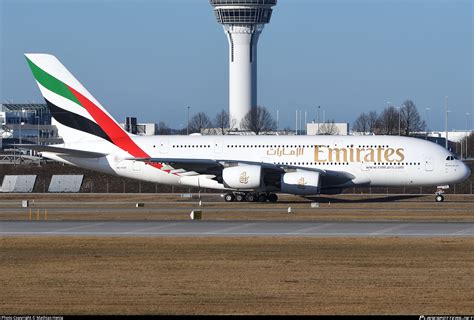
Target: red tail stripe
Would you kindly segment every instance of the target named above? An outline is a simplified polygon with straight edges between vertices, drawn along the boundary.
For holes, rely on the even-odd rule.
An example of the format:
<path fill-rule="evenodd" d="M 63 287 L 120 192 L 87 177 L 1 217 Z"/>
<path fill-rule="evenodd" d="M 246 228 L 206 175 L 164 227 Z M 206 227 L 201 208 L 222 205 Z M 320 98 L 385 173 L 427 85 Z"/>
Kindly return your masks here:
<path fill-rule="evenodd" d="M 80 93 L 69 86 L 68 87 L 72 93 L 93 118 L 96 122 L 112 140 L 114 144 L 131 155 L 138 158 L 149 158 L 150 156 L 139 147 L 124 130 L 101 109 Z M 154 167 L 160 169 L 164 166 L 159 163 L 149 163 Z"/>

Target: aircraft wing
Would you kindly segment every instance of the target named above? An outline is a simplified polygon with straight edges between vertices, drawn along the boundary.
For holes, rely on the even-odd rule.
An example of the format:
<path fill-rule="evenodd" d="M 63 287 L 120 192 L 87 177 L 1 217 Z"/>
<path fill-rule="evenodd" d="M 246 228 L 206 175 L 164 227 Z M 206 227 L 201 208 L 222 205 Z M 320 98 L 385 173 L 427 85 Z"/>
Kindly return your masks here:
<path fill-rule="evenodd" d="M 288 171 L 299 169 L 300 170 L 318 172 L 321 174 L 322 182 L 323 187 L 329 187 L 342 184 L 355 178 L 355 176 L 349 172 L 328 170 L 298 166 L 277 164 L 261 162 L 240 160 L 199 159 L 167 158 L 130 158 L 126 160 L 162 163 L 171 166 L 177 172 L 184 175 L 202 174 L 213 175 L 217 181 L 222 182 L 222 171 L 226 165 L 238 164 L 258 165 L 262 167 L 264 178 L 267 184 L 278 185 L 281 179 L 281 175 Z"/>
<path fill-rule="evenodd" d="M 209 174 L 220 175 L 224 166 L 240 163 L 240 164 L 257 165 L 261 166 L 265 171 L 283 173 L 291 169 L 301 169 L 303 170 L 320 172 L 321 174 L 325 174 L 325 170 L 315 168 L 311 168 L 276 164 L 261 162 L 241 160 L 226 160 L 212 159 L 168 158 L 130 158 L 126 160 L 132 160 L 146 162 L 151 162 L 167 164 L 176 169 L 183 169 L 187 171 L 193 171 L 202 174 Z"/>
<path fill-rule="evenodd" d="M 25 144 L 16 145 L 17 148 L 22 149 L 34 150 L 40 152 L 48 152 L 55 153 L 59 155 L 75 157 L 80 158 L 98 158 L 102 157 L 107 156 L 107 154 L 98 152 L 86 151 L 74 149 L 60 147 L 56 147 L 51 145 L 47 146 L 48 145 Z"/>

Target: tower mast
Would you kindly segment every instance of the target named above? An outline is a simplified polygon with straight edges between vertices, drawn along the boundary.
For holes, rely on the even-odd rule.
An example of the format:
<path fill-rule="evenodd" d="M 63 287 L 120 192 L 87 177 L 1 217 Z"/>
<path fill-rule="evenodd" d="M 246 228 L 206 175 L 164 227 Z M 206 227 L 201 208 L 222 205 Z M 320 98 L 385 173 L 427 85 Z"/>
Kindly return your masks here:
<path fill-rule="evenodd" d="M 242 120 L 251 109 L 257 106 L 257 42 L 265 24 L 269 23 L 272 15 L 272 7 L 277 4 L 277 0 L 210 0 L 210 4 L 214 7 L 214 12 L 218 22 L 223 25 L 229 45 L 229 123 L 240 130 Z"/>

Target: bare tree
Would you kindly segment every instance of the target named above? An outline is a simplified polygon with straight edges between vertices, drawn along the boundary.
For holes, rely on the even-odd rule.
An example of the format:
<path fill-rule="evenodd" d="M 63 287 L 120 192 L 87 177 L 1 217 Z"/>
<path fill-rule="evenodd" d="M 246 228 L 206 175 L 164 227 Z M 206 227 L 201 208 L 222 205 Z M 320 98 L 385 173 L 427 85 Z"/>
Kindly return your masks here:
<path fill-rule="evenodd" d="M 252 131 L 257 135 L 263 132 L 271 131 L 276 129 L 276 123 L 273 119 L 270 112 L 268 112 L 266 108 L 261 106 L 258 106 L 251 109 L 244 118 L 241 123 L 242 129 Z"/>
<path fill-rule="evenodd" d="M 324 135 L 335 135 L 339 134 L 339 131 L 336 125 L 335 124 L 334 120 L 328 120 L 323 124 L 321 125 L 319 130 L 319 134 Z"/>
<path fill-rule="evenodd" d="M 201 129 L 206 129 L 211 127 L 212 123 L 208 116 L 203 112 L 199 112 L 192 117 L 189 122 L 189 133 L 201 133 Z"/>
<path fill-rule="evenodd" d="M 368 114 L 368 122 L 369 132 L 372 134 L 376 132 L 377 126 L 377 122 L 378 116 L 376 111 L 370 111 Z"/>
<path fill-rule="evenodd" d="M 471 132 L 470 135 L 465 138 L 466 142 L 466 157 L 472 157 L 470 156 L 474 155 L 474 132 Z"/>
<path fill-rule="evenodd" d="M 214 122 L 214 126 L 219 129 L 220 129 L 222 135 L 224 135 L 226 131 L 226 129 L 229 129 L 229 116 L 228 112 L 223 109 L 216 115 Z"/>
<path fill-rule="evenodd" d="M 393 105 L 389 107 L 385 108 L 378 118 L 377 121 L 377 128 L 376 132 L 380 134 L 390 135 L 394 135 L 398 134 L 398 130 L 399 112 Z"/>
<path fill-rule="evenodd" d="M 378 116 L 376 111 L 371 111 L 367 113 L 365 113 L 365 112 L 359 115 L 359 116 L 356 120 L 353 125 L 353 131 L 356 132 L 364 133 L 364 134 L 368 133 L 372 134 L 376 132 L 377 131 L 378 121 Z"/>
<path fill-rule="evenodd" d="M 363 133 L 368 133 L 370 128 L 369 127 L 369 115 L 365 113 L 363 113 L 359 115 L 359 116 L 356 120 L 353 125 L 353 131 Z"/>
<path fill-rule="evenodd" d="M 413 101 L 407 99 L 403 104 L 401 111 L 401 126 L 403 129 L 404 135 L 409 136 L 411 133 L 424 130 L 426 126 L 425 122 L 421 118 Z"/>
<path fill-rule="evenodd" d="M 159 135 L 167 135 L 171 134 L 171 129 L 167 126 L 165 122 L 161 121 L 157 124 L 156 129 L 156 134 Z"/>

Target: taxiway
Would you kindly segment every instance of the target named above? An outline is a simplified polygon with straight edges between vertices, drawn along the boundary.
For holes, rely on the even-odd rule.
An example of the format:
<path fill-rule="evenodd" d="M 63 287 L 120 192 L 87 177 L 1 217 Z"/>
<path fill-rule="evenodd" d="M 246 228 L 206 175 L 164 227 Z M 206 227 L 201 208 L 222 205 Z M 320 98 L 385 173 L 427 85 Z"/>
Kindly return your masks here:
<path fill-rule="evenodd" d="M 1 221 L 0 226 L 0 236 L 116 236 L 181 237 L 207 237 L 211 236 L 226 237 L 376 237 L 474 237 L 474 223 L 470 222 L 408 222 L 386 221 L 322 222 L 308 221 L 159 221 Z"/>

